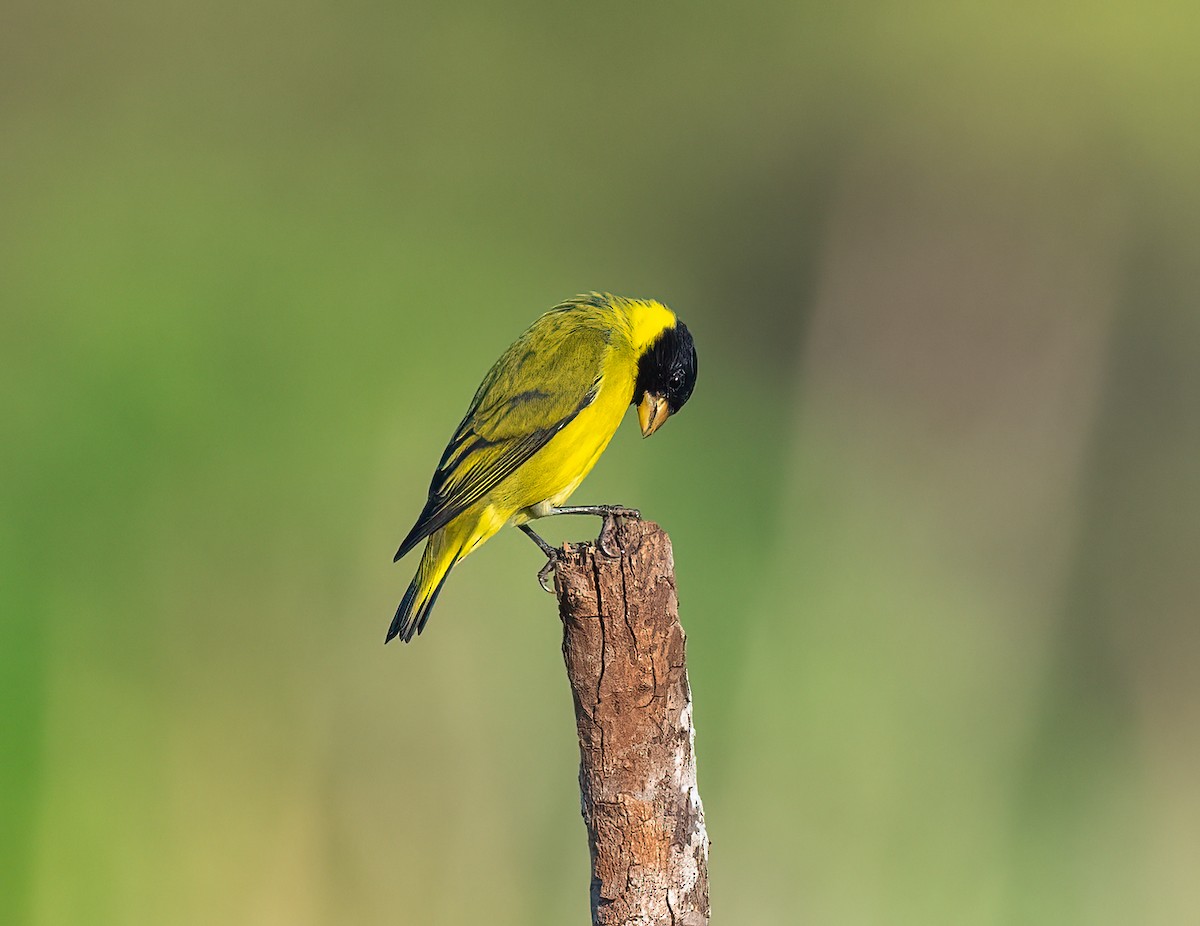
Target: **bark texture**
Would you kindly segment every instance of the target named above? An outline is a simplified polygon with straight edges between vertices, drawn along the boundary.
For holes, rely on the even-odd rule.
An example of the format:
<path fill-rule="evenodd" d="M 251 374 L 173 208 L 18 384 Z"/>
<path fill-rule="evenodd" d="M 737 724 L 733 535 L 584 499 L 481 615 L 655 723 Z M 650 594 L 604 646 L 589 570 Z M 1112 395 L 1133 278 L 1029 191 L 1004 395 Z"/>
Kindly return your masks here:
<path fill-rule="evenodd" d="M 655 523 L 631 520 L 619 525 L 616 536 L 623 555 L 610 559 L 590 545 L 566 546 L 556 570 L 556 585 L 564 628 L 563 654 L 573 695 L 581 754 L 580 778 L 582 815 L 588 831 L 592 868 L 591 901 L 594 926 L 706 926 L 709 920 L 707 864 L 709 846 L 696 779 L 691 694 L 685 665 L 685 637 L 679 621 L 672 551 L 669 538 Z"/>

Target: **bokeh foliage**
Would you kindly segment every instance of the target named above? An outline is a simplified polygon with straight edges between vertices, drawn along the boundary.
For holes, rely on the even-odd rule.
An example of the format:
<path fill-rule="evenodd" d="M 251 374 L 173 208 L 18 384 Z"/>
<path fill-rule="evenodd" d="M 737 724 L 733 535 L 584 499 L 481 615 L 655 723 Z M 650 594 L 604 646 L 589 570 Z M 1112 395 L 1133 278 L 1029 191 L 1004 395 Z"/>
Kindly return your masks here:
<path fill-rule="evenodd" d="M 0 33 L 0 379 L 5 437 L 0 445 L 0 922 L 38 924 L 584 923 L 588 864 L 575 784 L 576 751 L 553 606 L 535 584 L 536 551 L 513 531 L 457 569 L 423 638 L 409 648 L 379 645 L 414 563 L 389 558 L 420 507 L 431 467 L 488 363 L 539 311 L 583 289 L 662 297 L 686 318 L 700 346 L 700 386 L 684 414 L 646 443 L 627 425 L 576 498 L 639 505 L 673 534 L 695 698 L 717 921 L 733 923 L 1177 924 L 1200 917 L 1200 694 L 1197 566 L 1200 436 L 1200 64 L 1194 3 L 664 5 L 11 2 Z M 578 521 L 546 528 L 556 540 L 594 529 Z"/>

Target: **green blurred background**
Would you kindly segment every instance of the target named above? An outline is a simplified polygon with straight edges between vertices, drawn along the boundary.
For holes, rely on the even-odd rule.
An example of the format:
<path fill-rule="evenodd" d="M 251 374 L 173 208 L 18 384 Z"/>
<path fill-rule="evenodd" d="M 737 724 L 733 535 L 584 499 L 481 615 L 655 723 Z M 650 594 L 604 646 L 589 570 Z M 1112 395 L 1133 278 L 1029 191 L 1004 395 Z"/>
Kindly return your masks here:
<path fill-rule="evenodd" d="M 433 463 L 490 361 L 542 310 L 585 289 L 663 298 L 686 318 L 700 347 L 700 384 L 686 411 L 646 443 L 628 421 L 576 499 L 638 505 L 673 535 L 696 707 L 700 780 L 712 841 L 715 924 L 1179 924 L 1200 922 L 1200 122 L 1200 15 L 1194 2 L 621 4 L 122 3 L 8 0 L 0 24 L 0 473 L 0 922 L 7 924 L 563 924 L 587 922 L 587 849 L 578 810 L 576 745 L 554 605 L 533 580 L 541 559 L 526 539 L 506 531 L 456 571 L 423 638 L 408 648 L 380 644 L 416 561 L 390 558 L 421 506 Z M 592 521 L 548 525 L 553 540 L 593 535 Z"/>

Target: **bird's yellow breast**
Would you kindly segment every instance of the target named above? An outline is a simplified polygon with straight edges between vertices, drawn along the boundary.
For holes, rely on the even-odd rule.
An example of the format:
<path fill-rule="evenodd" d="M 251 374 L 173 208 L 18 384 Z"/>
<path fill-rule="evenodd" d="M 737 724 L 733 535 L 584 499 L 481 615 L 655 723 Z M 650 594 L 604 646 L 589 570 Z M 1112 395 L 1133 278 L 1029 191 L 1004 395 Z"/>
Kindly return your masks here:
<path fill-rule="evenodd" d="M 514 511 L 518 524 L 530 518 L 525 510 L 545 502 L 554 505 L 563 504 L 591 470 L 613 437 L 629 406 L 634 384 L 634 370 L 621 364 L 611 364 L 603 378 L 595 400 L 589 405 L 524 466 L 494 492 L 490 501 L 499 508 Z"/>

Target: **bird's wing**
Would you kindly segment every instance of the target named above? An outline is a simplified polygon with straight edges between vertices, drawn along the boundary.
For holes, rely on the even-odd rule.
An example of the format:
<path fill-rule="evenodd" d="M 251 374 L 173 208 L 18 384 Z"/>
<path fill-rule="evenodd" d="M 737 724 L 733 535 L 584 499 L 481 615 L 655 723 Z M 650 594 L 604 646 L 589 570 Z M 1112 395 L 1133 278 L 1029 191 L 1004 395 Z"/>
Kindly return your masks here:
<path fill-rule="evenodd" d="M 421 541 L 454 519 L 524 464 L 593 401 L 598 393 L 610 336 L 601 328 L 580 327 L 553 315 L 543 317 L 503 354 L 483 381 L 467 413 L 446 448 L 432 480 L 425 509 L 395 555 L 397 561 Z"/>

